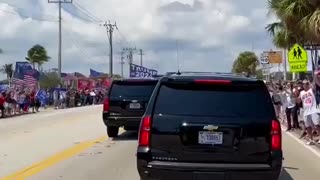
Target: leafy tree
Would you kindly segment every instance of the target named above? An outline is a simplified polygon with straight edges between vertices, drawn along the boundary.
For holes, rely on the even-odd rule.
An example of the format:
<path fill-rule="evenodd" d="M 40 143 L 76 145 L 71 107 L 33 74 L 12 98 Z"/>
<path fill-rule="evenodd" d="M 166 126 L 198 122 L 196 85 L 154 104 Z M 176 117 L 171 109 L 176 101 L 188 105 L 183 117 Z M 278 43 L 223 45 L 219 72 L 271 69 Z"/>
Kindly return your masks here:
<path fill-rule="evenodd" d="M 254 52 L 245 51 L 245 52 L 240 53 L 236 60 L 234 61 L 232 69 L 232 72 L 237 73 L 247 73 L 250 75 L 256 75 L 256 70 L 259 63 L 258 58 L 255 54 Z"/>
<path fill-rule="evenodd" d="M 35 66 L 38 65 L 38 70 L 40 70 L 40 66 L 47 62 L 52 58 L 48 56 L 47 53 L 46 49 L 42 46 L 37 44 L 38 45 L 33 46 L 27 53 L 27 55 L 26 60 L 27 60 L 32 64 L 34 69 L 35 69 Z"/>
<path fill-rule="evenodd" d="M 258 79 L 262 79 L 260 80 L 264 79 L 264 77 L 262 69 L 258 69 L 257 71 L 256 69 L 256 78 Z"/>
<path fill-rule="evenodd" d="M 9 83 L 12 77 L 14 72 L 13 68 L 13 64 L 4 64 L 0 70 L 2 73 L 6 74 L 8 82 L 9 80 Z"/>
<path fill-rule="evenodd" d="M 59 73 L 53 72 L 48 72 L 46 73 L 41 73 L 40 80 L 39 79 L 40 87 L 43 88 L 48 89 L 58 87 L 60 84 L 60 80 L 58 74 Z"/>

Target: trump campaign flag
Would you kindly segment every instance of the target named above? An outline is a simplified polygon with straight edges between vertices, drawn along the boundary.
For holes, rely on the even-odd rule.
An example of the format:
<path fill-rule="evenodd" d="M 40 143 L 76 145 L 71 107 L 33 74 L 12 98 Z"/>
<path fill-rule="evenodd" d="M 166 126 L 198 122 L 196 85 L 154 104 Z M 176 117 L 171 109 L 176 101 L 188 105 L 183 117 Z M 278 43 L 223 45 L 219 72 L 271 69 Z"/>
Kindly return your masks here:
<path fill-rule="evenodd" d="M 130 77 L 153 77 L 157 75 L 158 71 L 153 69 L 149 69 L 145 67 L 133 64 L 130 64 Z"/>
<path fill-rule="evenodd" d="M 105 75 L 105 73 L 99 72 L 92 69 L 90 69 L 90 77 L 100 77 Z"/>

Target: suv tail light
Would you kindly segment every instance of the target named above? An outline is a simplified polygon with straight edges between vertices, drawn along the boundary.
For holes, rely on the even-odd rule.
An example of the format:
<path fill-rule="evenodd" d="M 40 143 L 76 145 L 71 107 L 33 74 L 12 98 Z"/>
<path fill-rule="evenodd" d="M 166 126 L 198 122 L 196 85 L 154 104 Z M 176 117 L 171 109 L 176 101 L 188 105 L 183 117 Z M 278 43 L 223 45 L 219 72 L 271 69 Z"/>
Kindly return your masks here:
<path fill-rule="evenodd" d="M 279 121 L 277 120 L 272 120 L 271 127 L 271 150 L 281 150 L 282 148 L 282 143 L 281 130 L 281 126 Z"/>
<path fill-rule="evenodd" d="M 193 81 L 197 84 L 209 84 L 207 85 L 211 84 L 226 85 L 231 85 L 232 81 L 228 80 L 212 80 L 198 79 L 200 80 L 195 80 Z"/>
<path fill-rule="evenodd" d="M 109 103 L 109 99 L 107 98 L 104 99 L 103 110 L 105 112 L 109 112 L 110 104 Z"/>
<path fill-rule="evenodd" d="M 150 139 L 151 131 L 150 133 L 151 127 L 151 120 L 152 122 L 151 116 L 145 116 L 142 118 L 139 134 L 139 146 L 143 146 L 147 147 L 150 146 Z"/>

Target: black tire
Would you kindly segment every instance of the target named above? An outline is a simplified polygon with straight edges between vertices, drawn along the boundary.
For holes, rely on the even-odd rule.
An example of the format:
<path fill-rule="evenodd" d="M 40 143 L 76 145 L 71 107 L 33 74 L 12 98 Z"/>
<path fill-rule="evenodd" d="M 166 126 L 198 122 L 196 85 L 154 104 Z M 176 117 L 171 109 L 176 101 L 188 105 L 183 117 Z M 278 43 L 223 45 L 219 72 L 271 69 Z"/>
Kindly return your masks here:
<path fill-rule="evenodd" d="M 119 132 L 119 127 L 113 126 L 108 126 L 107 129 L 107 133 L 109 137 L 117 137 Z"/>

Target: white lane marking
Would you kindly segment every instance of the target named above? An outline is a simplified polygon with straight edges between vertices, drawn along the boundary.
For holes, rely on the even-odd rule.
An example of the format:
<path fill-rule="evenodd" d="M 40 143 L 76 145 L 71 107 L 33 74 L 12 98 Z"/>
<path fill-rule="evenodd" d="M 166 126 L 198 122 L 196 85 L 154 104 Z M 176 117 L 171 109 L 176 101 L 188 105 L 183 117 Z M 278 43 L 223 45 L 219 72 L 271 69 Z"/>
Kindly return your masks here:
<path fill-rule="evenodd" d="M 283 129 L 287 128 L 282 125 L 282 131 L 284 132 L 292 138 L 294 139 L 299 143 L 315 154 L 317 156 L 320 158 L 320 152 L 318 148 L 313 146 L 307 145 L 306 145 L 304 141 L 298 138 L 293 134 L 291 132 L 287 132 L 283 130 Z"/>

